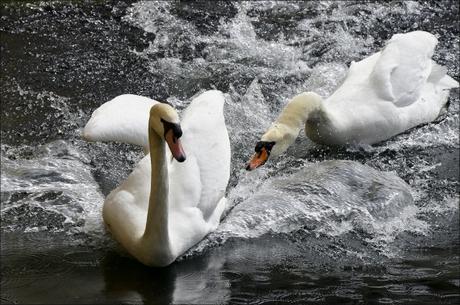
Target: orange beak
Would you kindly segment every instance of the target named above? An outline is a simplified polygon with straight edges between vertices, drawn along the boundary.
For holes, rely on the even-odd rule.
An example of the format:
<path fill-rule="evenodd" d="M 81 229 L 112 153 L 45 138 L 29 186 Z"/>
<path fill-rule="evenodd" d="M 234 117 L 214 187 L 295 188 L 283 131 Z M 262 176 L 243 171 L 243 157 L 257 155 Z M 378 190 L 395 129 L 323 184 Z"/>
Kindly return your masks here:
<path fill-rule="evenodd" d="M 262 166 L 267 160 L 269 156 L 269 155 L 266 149 L 263 146 L 260 151 L 255 153 L 252 158 L 248 164 L 246 168 L 246 170 L 250 171 L 255 169 L 258 167 Z"/>
<path fill-rule="evenodd" d="M 165 137 L 165 141 L 166 141 L 173 156 L 178 162 L 184 162 L 186 158 L 185 153 L 181 144 L 180 139 L 174 136 L 174 133 L 172 129 L 166 132 Z"/>

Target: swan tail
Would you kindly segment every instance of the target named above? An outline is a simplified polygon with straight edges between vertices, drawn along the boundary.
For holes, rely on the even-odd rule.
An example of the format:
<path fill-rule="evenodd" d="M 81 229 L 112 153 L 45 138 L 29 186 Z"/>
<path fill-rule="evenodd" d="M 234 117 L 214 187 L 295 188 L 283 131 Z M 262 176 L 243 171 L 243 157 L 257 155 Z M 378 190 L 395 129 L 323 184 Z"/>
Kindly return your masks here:
<path fill-rule="evenodd" d="M 428 81 L 434 84 L 441 89 L 450 89 L 459 87 L 459 83 L 449 76 L 447 74 L 447 68 L 438 64 L 433 61 L 432 62 L 432 69 L 430 74 L 428 78 Z"/>
<path fill-rule="evenodd" d="M 149 112 L 151 107 L 158 102 L 146 97 L 128 94 L 118 96 L 102 105 L 94 111 L 91 117 L 83 129 L 82 136 L 86 141 L 96 141 L 107 142 L 111 141 L 132 144 L 144 147 L 144 151 L 148 152 L 148 126 Z"/>
<path fill-rule="evenodd" d="M 458 82 L 451 77 L 447 75 L 446 75 L 439 81 L 438 86 L 442 89 L 447 90 L 460 87 L 459 86 L 459 82 Z"/>

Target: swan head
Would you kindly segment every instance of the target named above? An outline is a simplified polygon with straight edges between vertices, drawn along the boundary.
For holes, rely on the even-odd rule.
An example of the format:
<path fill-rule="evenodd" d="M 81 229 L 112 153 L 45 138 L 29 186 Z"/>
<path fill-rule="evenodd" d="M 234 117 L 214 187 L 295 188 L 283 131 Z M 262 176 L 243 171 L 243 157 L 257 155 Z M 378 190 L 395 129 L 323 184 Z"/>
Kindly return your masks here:
<path fill-rule="evenodd" d="M 287 130 L 290 129 L 286 126 L 276 124 L 268 130 L 256 144 L 255 148 L 255 152 L 248 164 L 245 170 L 253 170 L 260 166 L 264 165 L 270 156 L 278 156 L 285 152 L 297 136 L 298 132 Z"/>
<path fill-rule="evenodd" d="M 166 142 L 174 158 L 179 162 L 183 162 L 186 158 L 185 153 L 182 147 L 180 139 L 182 135 L 182 129 L 181 129 L 179 117 L 175 109 L 171 106 L 167 104 L 163 103 L 159 103 L 151 107 L 150 113 L 149 124 L 149 129 L 152 130 Z"/>
<path fill-rule="evenodd" d="M 245 169 L 252 170 L 265 164 L 270 156 L 278 156 L 285 152 L 290 145 L 294 143 L 301 129 L 310 115 L 314 112 L 322 109 L 321 107 L 322 99 L 319 95 L 313 92 L 304 92 L 293 97 L 285 107 L 275 123 L 270 127 L 257 143 L 255 147 L 255 153 Z"/>

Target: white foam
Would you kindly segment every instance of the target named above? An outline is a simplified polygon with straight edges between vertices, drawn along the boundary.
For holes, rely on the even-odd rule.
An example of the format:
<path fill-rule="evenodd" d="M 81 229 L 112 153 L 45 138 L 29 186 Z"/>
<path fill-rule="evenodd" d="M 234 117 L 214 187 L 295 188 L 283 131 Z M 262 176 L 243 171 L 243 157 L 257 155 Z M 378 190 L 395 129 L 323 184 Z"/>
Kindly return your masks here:
<path fill-rule="evenodd" d="M 228 214 L 216 231 L 210 234 L 208 238 L 193 249 L 190 253 L 198 253 L 217 243 L 223 243 L 230 238 L 251 239 L 260 237 L 266 234 L 279 234 L 295 232 L 308 227 L 310 232 L 331 237 L 340 236 L 352 231 L 365 232 L 363 238 L 373 247 L 385 254 L 391 255 L 390 251 L 385 252 L 385 246 L 392 242 L 401 232 L 410 232 L 425 235 L 429 224 L 417 218 L 419 210 L 414 204 L 408 185 L 392 173 L 380 172 L 355 162 L 347 161 L 329 161 L 320 163 L 308 164 L 302 169 L 290 174 L 266 178 L 267 170 L 259 172 L 255 171 L 240 179 L 239 183 L 230 193 L 229 198 L 239 202 Z"/>
<path fill-rule="evenodd" d="M 43 151 L 43 155 L 28 159 L 21 159 L 11 160 L 3 154 L 9 148 L 2 147 L 2 173 L 1 178 L 2 192 L 13 193 L 31 193 L 26 202 L 21 201 L 2 203 L 2 214 L 23 204 L 39 207 L 44 210 L 64 216 L 63 224 L 72 224 L 74 228 L 81 227 L 80 223 L 84 223 L 82 231 L 91 234 L 96 234 L 102 231 L 100 214 L 103 198 L 98 186 L 91 173 L 91 167 L 85 163 L 85 159 L 80 159 L 80 153 L 70 143 L 63 141 L 56 141 L 43 146 L 38 149 Z M 52 200 L 37 200 L 40 196 L 45 196 L 49 193 L 57 195 L 57 199 L 65 201 L 67 197 L 71 200 L 66 204 L 51 204 Z M 27 227 L 26 232 L 43 231 L 46 227 Z M 11 156 L 15 154 L 14 149 L 10 149 L 7 153 Z M 68 152 L 61 157 L 56 156 L 60 154 L 59 150 Z"/>

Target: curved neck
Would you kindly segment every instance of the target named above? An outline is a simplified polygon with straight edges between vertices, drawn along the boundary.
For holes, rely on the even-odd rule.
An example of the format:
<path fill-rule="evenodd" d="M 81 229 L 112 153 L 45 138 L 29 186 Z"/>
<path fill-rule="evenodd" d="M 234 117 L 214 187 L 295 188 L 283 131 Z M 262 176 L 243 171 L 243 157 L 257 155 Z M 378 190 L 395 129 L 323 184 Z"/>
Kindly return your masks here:
<path fill-rule="evenodd" d="M 155 245 L 156 249 L 158 246 L 166 251 L 170 251 L 168 223 L 168 209 L 169 201 L 168 199 L 169 189 L 168 170 L 166 161 L 165 146 L 165 142 L 153 129 L 149 127 L 149 141 L 151 165 L 151 188 L 149 200 L 149 205 L 145 230 L 143 238 L 145 242 L 150 242 Z"/>
<path fill-rule="evenodd" d="M 305 124 L 308 118 L 314 113 L 318 111 L 322 110 L 321 97 L 315 93 L 311 92 L 305 92 L 296 96 L 288 103 L 279 116 L 277 120 L 278 123 L 286 125 L 293 129 L 297 129 L 297 134 Z"/>
<path fill-rule="evenodd" d="M 317 94 L 313 92 L 304 92 L 294 97 L 286 106 L 281 113 L 276 121 L 268 131 L 261 138 L 262 141 L 274 141 L 277 143 L 271 153 L 275 155 L 279 155 L 285 151 L 296 139 L 300 131 L 305 125 L 306 121 L 319 113 L 323 113 L 322 102 L 322 98 Z"/>

